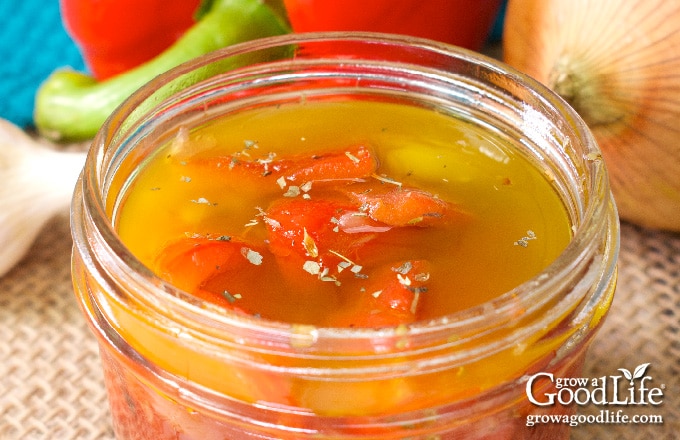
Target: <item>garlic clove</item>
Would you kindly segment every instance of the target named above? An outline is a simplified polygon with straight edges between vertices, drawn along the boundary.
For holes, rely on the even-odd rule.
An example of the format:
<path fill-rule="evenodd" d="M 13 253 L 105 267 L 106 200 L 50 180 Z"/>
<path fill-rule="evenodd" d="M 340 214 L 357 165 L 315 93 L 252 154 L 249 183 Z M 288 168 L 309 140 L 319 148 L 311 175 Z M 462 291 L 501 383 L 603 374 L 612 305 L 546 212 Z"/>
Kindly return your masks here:
<path fill-rule="evenodd" d="M 85 161 L 86 152 L 75 152 L 57 151 L 36 141 L 25 132 L 6 120 L 0 119 L 0 174 L 2 181 L 0 188 L 0 276 L 4 275 L 23 258 L 48 220 L 69 208 L 76 181 Z"/>

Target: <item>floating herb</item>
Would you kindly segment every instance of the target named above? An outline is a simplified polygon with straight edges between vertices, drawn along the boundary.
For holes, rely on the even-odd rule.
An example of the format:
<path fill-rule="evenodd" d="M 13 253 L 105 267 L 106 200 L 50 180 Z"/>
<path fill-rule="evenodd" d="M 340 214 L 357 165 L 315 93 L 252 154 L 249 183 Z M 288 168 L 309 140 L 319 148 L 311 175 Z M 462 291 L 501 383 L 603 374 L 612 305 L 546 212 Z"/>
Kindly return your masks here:
<path fill-rule="evenodd" d="M 269 217 L 264 217 L 264 222 L 268 225 L 273 229 L 277 229 L 281 228 L 281 226 L 280 222 L 276 220 Z"/>
<path fill-rule="evenodd" d="M 222 292 L 222 296 L 231 304 L 233 304 L 237 299 L 241 299 L 242 295 L 237 293 L 232 295 L 229 291 L 225 290 Z"/>
<path fill-rule="evenodd" d="M 428 273 L 419 273 L 414 276 L 414 280 L 420 282 L 424 282 L 429 280 L 430 276 L 430 274 Z"/>
<path fill-rule="evenodd" d="M 201 198 L 189 200 L 193 203 L 207 205 L 211 205 L 215 206 L 217 204 L 215 203 L 211 203 L 210 201 L 203 197 L 199 197 Z"/>
<path fill-rule="evenodd" d="M 263 258 L 261 254 L 249 248 L 245 247 L 244 246 L 241 250 L 242 255 L 252 264 L 256 265 L 260 265 L 262 264 Z"/>
<path fill-rule="evenodd" d="M 524 247 L 526 248 L 528 245 L 528 241 L 537 239 L 536 234 L 531 230 L 527 230 L 527 235 L 518 240 L 514 242 L 514 245 Z"/>
<path fill-rule="evenodd" d="M 404 286 L 410 286 L 412 283 L 409 277 L 406 276 L 399 273 L 397 273 L 397 278 L 400 284 L 401 284 Z"/>
<path fill-rule="evenodd" d="M 352 265 L 356 265 L 356 263 L 355 263 L 347 257 L 343 255 L 338 252 L 333 250 L 329 250 L 328 252 L 340 258 L 346 262 L 350 263 Z"/>
<path fill-rule="evenodd" d="M 345 152 L 345 154 L 350 160 L 356 164 L 360 163 L 360 159 L 355 156 L 351 153 L 349 152 Z"/>
<path fill-rule="evenodd" d="M 285 197 L 296 197 L 301 194 L 300 193 L 300 187 L 298 186 L 291 185 L 283 195 Z"/>
<path fill-rule="evenodd" d="M 352 265 L 350 262 L 346 261 L 342 261 L 338 263 L 337 268 L 338 273 L 340 273 L 344 270 L 352 266 Z"/>
<path fill-rule="evenodd" d="M 410 313 L 415 316 L 417 309 L 420 298 L 420 294 L 421 290 L 419 289 L 415 289 L 414 294 L 413 300 L 412 300 L 410 308 Z"/>
<path fill-rule="evenodd" d="M 409 273 L 413 267 L 413 265 L 411 261 L 406 261 L 400 266 L 396 268 L 393 268 L 393 272 L 394 271 L 400 274 L 405 275 Z"/>
<path fill-rule="evenodd" d="M 303 245 L 308 255 L 313 258 L 318 258 L 319 254 L 317 246 L 313 238 L 307 232 L 306 228 L 303 228 Z"/>
<path fill-rule="evenodd" d="M 300 190 L 306 193 L 308 193 L 312 188 L 312 181 L 309 181 L 300 186 Z"/>
<path fill-rule="evenodd" d="M 244 140 L 244 149 L 247 150 L 260 148 L 257 142 L 252 140 Z"/>
<path fill-rule="evenodd" d="M 234 157 L 232 157 L 229 163 L 228 169 L 231 170 L 239 163 L 238 159 Z M 221 166 L 220 162 L 219 164 L 218 162 L 218 166 Z"/>
<path fill-rule="evenodd" d="M 321 271 L 321 267 L 319 263 L 315 261 L 314 261 L 309 260 L 304 262 L 303 266 L 303 270 L 313 275 L 318 275 Z"/>
<path fill-rule="evenodd" d="M 392 184 L 400 187 L 404 184 L 391 178 L 387 176 L 383 175 L 372 174 L 372 177 L 382 182 Z"/>

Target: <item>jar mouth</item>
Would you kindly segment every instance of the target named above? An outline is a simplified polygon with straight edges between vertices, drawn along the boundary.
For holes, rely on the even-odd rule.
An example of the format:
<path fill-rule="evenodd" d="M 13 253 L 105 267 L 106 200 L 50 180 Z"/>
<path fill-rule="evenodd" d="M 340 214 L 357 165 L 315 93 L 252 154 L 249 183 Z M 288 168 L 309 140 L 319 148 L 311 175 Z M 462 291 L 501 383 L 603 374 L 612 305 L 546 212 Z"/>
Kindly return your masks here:
<path fill-rule="evenodd" d="M 264 333 L 272 346 L 313 351 L 319 341 L 374 341 L 378 339 L 400 339 L 406 332 L 414 349 L 425 349 L 446 340 L 453 344 L 463 344 L 469 338 L 477 338 L 492 334 L 500 329 L 511 329 L 512 339 L 520 340 L 541 324 L 541 314 L 548 308 L 573 315 L 575 321 L 589 320 L 593 310 L 604 295 L 616 269 L 618 250 L 618 219 L 610 193 L 606 168 L 595 141 L 581 118 L 560 98 L 540 83 L 500 62 L 475 52 L 423 39 L 394 35 L 358 32 L 293 34 L 247 42 L 223 49 L 181 65 L 157 77 L 132 95 L 107 121 L 93 142 L 81 180 L 82 187 L 74 199 L 74 212 L 82 210 L 95 226 L 95 240 L 104 250 L 106 260 L 120 268 L 137 289 L 139 301 L 161 308 L 179 322 L 190 326 L 192 322 L 209 322 L 215 336 L 226 330 L 239 329 L 233 340 L 259 340 Z M 161 279 L 135 257 L 118 238 L 107 202 L 112 168 L 116 169 L 132 142 L 126 139 L 143 139 L 146 134 L 145 120 L 161 105 L 157 93 L 189 73 L 224 60 L 259 51 L 340 44 L 341 51 L 323 57 L 325 61 L 345 65 L 360 62 L 378 63 L 389 68 L 394 64 L 422 75 L 424 70 L 417 64 L 424 53 L 440 62 L 435 71 L 431 69 L 427 71 L 450 79 L 452 74 L 445 69 L 447 65 L 462 69 L 455 80 L 465 82 L 467 73 L 477 75 L 476 80 L 466 85 L 473 88 L 483 85 L 482 95 L 494 103 L 502 95 L 513 99 L 511 112 L 525 126 L 530 126 L 540 135 L 524 140 L 530 150 L 559 131 L 566 132 L 565 151 L 559 151 L 559 160 L 582 180 L 565 190 L 580 198 L 570 209 L 574 227 L 573 238 L 562 253 L 539 274 L 494 299 L 477 306 L 434 319 L 392 328 L 327 328 L 293 324 L 245 316 L 205 304 Z M 559 286 L 570 273 L 584 273 L 593 287 L 571 294 Z M 74 219 L 74 243 L 81 253 L 92 252 L 92 244 L 85 238 L 81 220 Z M 543 112 L 550 112 L 560 121 L 535 130 L 547 121 Z M 357 47 L 363 49 L 358 56 L 342 56 L 342 50 L 353 50 Z M 108 146 L 122 140 L 122 151 L 107 151 Z M 531 325 L 522 330 L 516 329 L 525 316 Z M 571 149 L 576 141 L 582 146 L 582 152 Z M 370 54 L 375 47 L 375 53 L 388 54 L 386 59 Z M 294 58 L 287 61 L 291 65 L 303 60 Z M 457 342 L 451 342 L 451 334 L 456 334 Z M 602 247 L 604 233 L 606 246 Z"/>

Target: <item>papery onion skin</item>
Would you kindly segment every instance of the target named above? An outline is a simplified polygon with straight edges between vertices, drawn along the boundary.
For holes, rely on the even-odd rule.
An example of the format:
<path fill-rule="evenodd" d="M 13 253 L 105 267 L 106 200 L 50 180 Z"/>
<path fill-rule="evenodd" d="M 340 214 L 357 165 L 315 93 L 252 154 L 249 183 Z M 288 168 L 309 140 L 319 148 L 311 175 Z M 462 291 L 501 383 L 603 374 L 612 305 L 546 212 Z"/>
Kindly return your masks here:
<path fill-rule="evenodd" d="M 588 124 L 602 150 L 621 219 L 649 228 L 680 231 L 680 0 L 509 0 L 504 24 L 503 45 L 503 58 L 506 63 L 543 83 L 565 98 Z"/>

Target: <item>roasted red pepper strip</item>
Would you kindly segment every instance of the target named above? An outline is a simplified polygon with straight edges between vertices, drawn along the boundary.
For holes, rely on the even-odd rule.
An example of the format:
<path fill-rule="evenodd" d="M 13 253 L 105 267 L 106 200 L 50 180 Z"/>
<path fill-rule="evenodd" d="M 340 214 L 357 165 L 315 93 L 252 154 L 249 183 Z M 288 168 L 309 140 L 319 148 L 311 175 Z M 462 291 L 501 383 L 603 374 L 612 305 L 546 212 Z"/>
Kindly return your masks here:
<path fill-rule="evenodd" d="M 411 323 L 416 319 L 420 295 L 427 291 L 429 264 L 423 260 L 404 261 L 388 266 L 371 267 L 376 257 L 376 249 L 371 245 L 379 235 L 397 228 L 434 225 L 458 214 L 452 205 L 423 190 L 405 188 L 376 175 L 377 162 L 368 147 L 359 146 L 320 155 L 315 154 L 271 160 L 236 160 L 225 157 L 202 164 L 219 173 L 239 172 L 239 177 L 254 179 L 260 188 L 264 180 L 274 175 L 288 183 L 320 182 L 330 180 L 349 180 L 346 184 L 311 192 L 306 196 L 281 194 L 261 213 L 267 233 L 264 246 L 255 246 L 236 239 L 227 239 L 216 236 L 183 239 L 165 249 L 159 263 L 161 274 L 181 288 L 230 309 L 263 316 L 275 316 L 277 311 L 267 310 L 267 302 L 260 294 L 266 291 L 267 298 L 279 297 L 287 303 L 303 294 L 309 300 L 338 303 L 332 308 L 344 311 L 329 317 L 330 326 L 379 327 Z M 345 297 L 336 295 L 323 296 L 346 282 L 353 289 L 361 290 Z M 274 287 L 265 281 L 255 287 L 254 280 L 263 280 L 267 277 L 274 277 L 283 281 Z M 257 301 L 241 300 L 241 293 L 251 297 L 260 295 Z M 320 281 L 311 281 L 310 275 Z"/>
<path fill-rule="evenodd" d="M 269 246 L 272 253 L 277 256 L 280 272 L 292 290 L 303 292 L 315 291 L 320 292 L 340 284 L 348 277 L 353 278 L 357 275 L 350 270 L 344 271 L 343 265 L 354 266 L 353 260 L 360 260 L 361 250 L 381 232 L 386 230 L 383 225 L 379 225 L 357 211 L 353 205 L 345 201 L 313 199 L 307 200 L 298 198 L 279 201 L 266 210 L 265 221 L 267 225 Z M 353 223 L 350 231 L 343 230 L 344 217 L 353 217 L 364 226 Z M 319 281 L 310 290 L 310 276 Z"/>
<path fill-rule="evenodd" d="M 254 183 L 262 177 L 266 177 L 272 181 L 277 180 L 280 187 L 292 185 L 301 185 L 308 182 L 330 181 L 344 179 L 348 180 L 366 178 L 375 172 L 377 168 L 377 161 L 371 149 L 363 145 L 358 145 L 349 148 L 320 154 L 312 153 L 301 156 L 281 158 L 271 157 L 266 154 L 258 158 L 254 158 L 255 152 L 251 146 L 245 151 L 232 155 L 196 161 L 203 167 L 222 173 L 229 173 Z"/>
<path fill-rule="evenodd" d="M 297 161 L 297 166 L 291 168 L 284 176 L 287 181 L 296 184 L 301 184 L 305 182 L 316 182 L 326 180 L 355 179 L 367 177 L 374 173 L 377 167 L 377 161 L 370 149 L 362 145 L 361 145 L 324 154 L 313 155 L 303 160 Z"/>
<path fill-rule="evenodd" d="M 159 275 L 177 287 L 202 299 L 233 310 L 250 313 L 246 308 L 239 306 L 243 303 L 239 301 L 241 294 L 252 290 L 252 280 L 260 278 L 263 270 L 267 270 L 267 266 L 274 263 L 273 258 L 265 258 L 271 255 L 264 249 L 255 247 L 250 244 L 224 236 L 217 236 L 213 238 L 198 237 L 181 239 L 167 246 L 160 255 L 157 264 Z"/>
<path fill-rule="evenodd" d="M 201 0 L 60 0 L 62 19 L 66 28 L 79 47 L 88 67 L 96 78 L 101 80 L 126 71 L 158 55 L 178 39 L 195 21 L 194 17 Z"/>
<path fill-rule="evenodd" d="M 398 186 L 388 187 L 386 191 L 378 186 L 371 189 L 354 191 L 348 186 L 348 193 L 350 197 L 362 206 L 362 211 L 366 212 L 373 220 L 395 227 L 414 226 L 426 227 L 446 220 L 446 217 L 452 209 L 449 203 L 427 192 L 417 189 L 409 189 Z"/>
<path fill-rule="evenodd" d="M 337 254 L 349 257 L 354 256 L 353 252 L 372 238 L 375 234 L 369 229 L 364 232 L 350 233 L 345 232 L 340 226 L 340 219 L 345 216 L 356 214 L 361 221 L 366 221 L 365 217 L 361 215 L 353 204 L 334 200 L 298 199 L 285 199 L 274 204 L 266 211 L 265 220 L 268 231 L 269 246 L 272 253 L 281 256 L 297 255 L 306 259 L 331 259 L 336 263 L 340 259 Z"/>
<path fill-rule="evenodd" d="M 351 304 L 341 310 L 331 318 L 330 325 L 337 327 L 379 327 L 396 326 L 413 322 L 417 319 L 418 304 L 422 295 L 427 293 L 427 282 L 430 276 L 429 265 L 426 261 L 420 260 L 406 261 L 380 268 L 368 274 L 365 290 L 358 298 L 353 295 Z"/>

